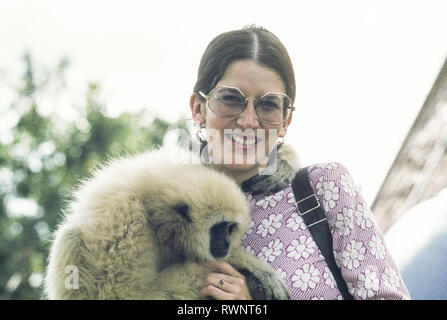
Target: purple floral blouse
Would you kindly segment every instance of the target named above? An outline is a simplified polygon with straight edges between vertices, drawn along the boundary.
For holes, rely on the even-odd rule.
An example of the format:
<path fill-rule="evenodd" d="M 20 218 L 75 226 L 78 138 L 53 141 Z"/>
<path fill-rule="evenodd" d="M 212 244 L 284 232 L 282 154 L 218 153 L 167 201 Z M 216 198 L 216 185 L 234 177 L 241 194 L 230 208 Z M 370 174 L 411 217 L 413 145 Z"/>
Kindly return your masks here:
<path fill-rule="evenodd" d="M 338 163 L 315 164 L 309 168 L 309 177 L 315 193 L 324 207 L 333 238 L 333 246 L 335 258 L 350 292 L 355 299 L 410 299 L 409 293 L 392 258 L 386 248 L 382 233 L 375 221 L 374 217 L 345 167 Z M 252 219 L 247 232 L 243 238 L 243 247 L 249 252 L 272 266 L 288 286 L 293 299 L 307 300 L 312 299 L 343 299 L 330 270 L 302 219 L 297 213 L 295 200 L 291 186 L 287 185 L 283 190 L 271 195 L 253 195 L 248 192 L 245 193 L 249 204 Z"/>

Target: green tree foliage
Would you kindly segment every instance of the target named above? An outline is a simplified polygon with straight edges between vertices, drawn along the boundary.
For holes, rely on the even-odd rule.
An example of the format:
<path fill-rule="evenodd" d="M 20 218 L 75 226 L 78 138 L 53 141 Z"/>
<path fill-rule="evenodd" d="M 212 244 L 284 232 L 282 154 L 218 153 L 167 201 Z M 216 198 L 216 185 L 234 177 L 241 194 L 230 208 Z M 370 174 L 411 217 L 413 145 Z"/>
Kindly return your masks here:
<path fill-rule="evenodd" d="M 9 106 L 0 106 L 1 125 L 10 126 L 9 135 L 0 136 L 0 299 L 41 299 L 43 279 L 51 241 L 51 234 L 61 219 L 61 214 L 72 190 L 79 179 L 86 178 L 94 167 L 111 157 L 127 154 L 132 154 L 160 146 L 167 131 L 171 128 L 187 129 L 183 121 L 171 124 L 142 111 L 136 114 L 125 113 L 115 118 L 106 116 L 104 104 L 100 102 L 100 89 L 97 84 L 90 84 L 80 105 L 73 107 L 76 112 L 75 118 L 70 121 L 63 120 L 60 115 L 67 111 L 58 109 L 59 113 L 46 111 L 41 105 L 69 90 L 65 82 L 68 61 L 64 59 L 52 70 L 40 69 L 35 66 L 30 54 L 24 54 L 25 71 L 19 85 L 15 89 L 15 98 Z"/>

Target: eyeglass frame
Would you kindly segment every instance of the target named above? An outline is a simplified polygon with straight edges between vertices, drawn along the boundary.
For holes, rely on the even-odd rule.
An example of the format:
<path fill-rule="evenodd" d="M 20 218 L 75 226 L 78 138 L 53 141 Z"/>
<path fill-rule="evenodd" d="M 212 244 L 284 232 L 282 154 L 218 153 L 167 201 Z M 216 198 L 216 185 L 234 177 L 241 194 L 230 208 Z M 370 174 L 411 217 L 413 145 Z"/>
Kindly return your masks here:
<path fill-rule="evenodd" d="M 258 98 L 254 98 L 246 97 L 240 89 L 236 87 L 226 86 L 219 86 L 211 90 L 208 95 L 204 94 L 203 92 L 199 90 L 198 93 L 202 98 L 206 99 L 208 108 L 213 112 L 216 116 L 224 118 L 236 118 L 242 115 L 246 111 L 249 101 L 249 100 L 253 100 L 254 109 L 258 118 L 261 122 L 269 124 L 276 125 L 282 124 L 289 120 L 295 108 L 293 104 L 293 101 L 287 94 L 274 92 L 268 92 Z M 245 100 L 243 109 L 240 113 L 236 115 L 226 116 L 221 116 L 216 114 L 214 110 L 210 106 L 210 97 L 215 90 L 220 89 L 218 88 L 223 88 L 234 89 L 238 91 Z M 273 122 L 262 119 L 259 115 L 257 111 L 258 102 L 262 100 L 266 96 L 270 94 L 275 94 L 283 96 L 289 100 L 290 104 L 287 108 L 291 109 L 289 116 L 284 120 L 280 122 Z"/>

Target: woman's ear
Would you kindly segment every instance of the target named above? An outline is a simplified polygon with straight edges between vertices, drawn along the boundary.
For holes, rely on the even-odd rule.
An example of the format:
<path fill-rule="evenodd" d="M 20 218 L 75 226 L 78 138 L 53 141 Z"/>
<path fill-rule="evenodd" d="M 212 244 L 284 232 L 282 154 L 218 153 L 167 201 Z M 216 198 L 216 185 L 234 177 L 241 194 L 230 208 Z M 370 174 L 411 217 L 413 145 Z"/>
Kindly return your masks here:
<path fill-rule="evenodd" d="M 200 125 L 204 124 L 206 121 L 205 107 L 203 103 L 200 99 L 198 95 L 194 92 L 191 96 L 190 101 L 190 106 L 192 118 L 194 122 L 199 124 Z"/>

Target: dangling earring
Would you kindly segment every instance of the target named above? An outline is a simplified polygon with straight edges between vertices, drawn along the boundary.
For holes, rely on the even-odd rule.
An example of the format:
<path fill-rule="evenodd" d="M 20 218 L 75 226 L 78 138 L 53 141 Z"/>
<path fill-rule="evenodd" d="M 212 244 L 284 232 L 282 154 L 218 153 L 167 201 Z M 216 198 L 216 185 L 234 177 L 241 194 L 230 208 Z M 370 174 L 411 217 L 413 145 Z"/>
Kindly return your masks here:
<path fill-rule="evenodd" d="M 199 142 L 199 152 L 202 165 L 203 164 L 207 165 L 210 163 L 208 149 L 208 144 L 205 124 L 201 124 L 197 130 L 196 131 L 196 136 Z"/>
<path fill-rule="evenodd" d="M 196 132 L 196 136 L 199 141 L 203 143 L 203 142 L 207 142 L 207 140 L 206 129 L 205 124 L 201 124 L 197 131 Z"/>
<path fill-rule="evenodd" d="M 200 124 L 200 122 L 196 122 L 195 125 L 199 127 L 196 131 L 196 136 L 199 141 L 203 144 L 203 143 L 207 143 L 207 139 L 206 128 L 205 123 Z M 204 110 L 202 109 L 202 105 L 199 105 L 199 110 L 203 118 L 204 117 L 206 120 L 206 116 Z"/>

